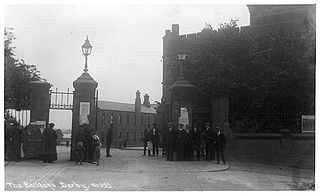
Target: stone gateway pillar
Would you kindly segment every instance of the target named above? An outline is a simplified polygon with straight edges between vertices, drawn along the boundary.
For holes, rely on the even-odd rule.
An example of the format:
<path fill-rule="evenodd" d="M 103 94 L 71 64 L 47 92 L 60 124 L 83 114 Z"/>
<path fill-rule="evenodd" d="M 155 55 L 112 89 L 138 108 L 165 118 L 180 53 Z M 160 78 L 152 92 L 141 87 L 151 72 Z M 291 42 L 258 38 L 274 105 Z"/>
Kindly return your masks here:
<path fill-rule="evenodd" d="M 23 146 L 24 158 L 36 158 L 40 157 L 42 150 L 43 144 L 42 146 L 43 139 L 42 135 L 43 131 L 46 127 L 49 121 L 50 98 L 49 91 L 50 87 L 50 83 L 43 81 L 31 81 L 28 86 L 31 92 L 30 95 L 30 123 L 22 132 L 21 139 Z"/>
<path fill-rule="evenodd" d="M 43 81 L 34 81 L 30 82 L 29 87 L 31 91 L 30 98 L 30 121 L 45 121 L 47 125 L 48 124 L 49 116 L 50 103 L 49 96 L 50 83 Z"/>
<path fill-rule="evenodd" d="M 96 94 L 95 94 L 98 84 L 87 72 L 83 72 L 82 75 L 73 82 L 74 90 L 73 102 L 72 119 L 72 124 L 71 147 L 71 160 L 74 160 L 74 151 L 76 144 L 76 138 L 79 131 L 80 125 L 87 123 L 91 129 L 95 129 L 96 125 L 96 109 L 95 100 Z"/>

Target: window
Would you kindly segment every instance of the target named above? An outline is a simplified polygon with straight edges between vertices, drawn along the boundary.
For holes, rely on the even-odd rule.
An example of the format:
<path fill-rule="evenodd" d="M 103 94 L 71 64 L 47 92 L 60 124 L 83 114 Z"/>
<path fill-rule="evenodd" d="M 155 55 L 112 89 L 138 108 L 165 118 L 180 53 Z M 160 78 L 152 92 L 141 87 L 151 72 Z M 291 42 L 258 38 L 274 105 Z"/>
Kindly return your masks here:
<path fill-rule="evenodd" d="M 102 124 L 105 124 L 105 113 L 103 113 L 102 116 Z"/>
<path fill-rule="evenodd" d="M 110 118 L 110 123 L 113 123 L 113 113 L 111 113 Z"/>
<path fill-rule="evenodd" d="M 136 141 L 136 132 L 134 132 L 134 141 Z"/>
<path fill-rule="evenodd" d="M 135 115 L 135 122 L 134 122 L 136 126 L 137 122 L 137 115 Z"/>
<path fill-rule="evenodd" d="M 106 132 L 102 132 L 101 142 L 104 143 L 105 133 Z"/>
<path fill-rule="evenodd" d="M 143 138 L 144 138 L 143 132 L 139 133 L 141 134 L 140 141 L 143 142 Z"/>
<path fill-rule="evenodd" d="M 129 141 L 129 132 L 127 132 L 127 141 Z"/>
<path fill-rule="evenodd" d="M 121 118 L 121 114 L 119 114 L 119 124 L 121 124 L 122 123 Z"/>
<path fill-rule="evenodd" d="M 119 132 L 119 138 L 123 137 L 122 136 L 121 132 Z"/>
<path fill-rule="evenodd" d="M 141 125 L 143 125 L 143 115 L 141 115 Z"/>
<path fill-rule="evenodd" d="M 148 116 L 147 123 L 150 123 L 150 116 Z"/>
<path fill-rule="evenodd" d="M 105 113 L 103 113 L 102 115 L 101 126 L 102 131 L 103 130 L 105 123 Z"/>
<path fill-rule="evenodd" d="M 156 123 L 156 116 L 154 116 L 154 121 L 152 122 Z"/>
<path fill-rule="evenodd" d="M 129 114 L 127 114 L 127 124 L 129 124 Z"/>

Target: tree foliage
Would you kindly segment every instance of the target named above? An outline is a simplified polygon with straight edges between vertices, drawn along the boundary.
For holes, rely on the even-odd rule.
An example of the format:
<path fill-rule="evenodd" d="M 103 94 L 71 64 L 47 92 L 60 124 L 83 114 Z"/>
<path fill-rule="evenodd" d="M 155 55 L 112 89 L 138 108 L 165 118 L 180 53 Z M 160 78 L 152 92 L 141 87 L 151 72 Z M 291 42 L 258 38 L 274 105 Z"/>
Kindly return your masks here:
<path fill-rule="evenodd" d="M 24 59 L 17 59 L 14 52 L 15 46 L 14 48 L 13 41 L 15 40 L 15 36 L 12 28 L 5 27 L 4 32 L 4 82 L 4 93 L 5 109 L 15 109 L 19 110 L 24 109 L 29 109 L 29 100 L 30 92 L 28 88 L 28 83 L 31 81 L 45 80 L 40 77 L 40 73 L 37 69 L 35 65 L 30 65 L 25 63 Z"/>
<path fill-rule="evenodd" d="M 304 30 L 282 31 L 267 31 L 261 34 L 240 32 L 237 26 L 237 20 L 232 20 L 228 23 L 219 24 L 217 31 L 214 31 L 211 26 L 207 24 L 202 32 L 207 34 L 206 38 L 200 39 L 198 44 L 193 49 L 189 56 L 185 71 L 189 78 L 199 89 L 212 95 L 224 95 L 230 97 L 231 101 L 231 113 L 234 121 L 241 121 L 243 128 L 268 129 L 290 128 L 292 130 L 298 127 L 296 117 L 305 114 L 314 114 L 315 74 L 315 35 L 313 30 L 308 29 Z M 280 118 L 284 116 L 288 118 Z"/>

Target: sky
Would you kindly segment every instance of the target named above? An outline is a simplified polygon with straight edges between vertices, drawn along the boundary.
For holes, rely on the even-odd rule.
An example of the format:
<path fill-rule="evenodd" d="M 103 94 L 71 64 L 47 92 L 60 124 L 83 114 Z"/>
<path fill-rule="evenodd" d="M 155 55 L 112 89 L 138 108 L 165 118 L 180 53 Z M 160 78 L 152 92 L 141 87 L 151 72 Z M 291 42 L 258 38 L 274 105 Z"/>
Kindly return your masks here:
<path fill-rule="evenodd" d="M 98 82 L 99 98 L 101 100 L 129 103 L 134 103 L 136 89 L 140 91 L 142 100 L 145 93 L 149 94 L 151 103 L 161 100 L 162 92 L 162 39 L 166 29 L 171 29 L 171 24 L 180 24 L 180 34 L 199 33 L 206 23 L 210 23 L 214 28 L 220 23 L 227 22 L 231 19 L 238 19 L 238 26 L 244 26 L 249 25 L 249 12 L 246 5 L 189 5 L 185 4 L 157 5 L 117 5 L 76 5 L 41 5 L 28 5 L 5 5 L 5 26 L 13 28 L 16 39 L 13 43 L 16 47 L 15 52 L 17 58 L 24 59 L 26 63 L 36 65 L 43 78 L 53 85 L 53 89 L 58 88 L 59 91 L 73 90 L 72 83 L 82 74 L 84 67 L 84 57 L 81 51 L 81 47 L 87 35 L 93 47 L 92 53 L 88 58 L 89 74 Z M 50 110 L 50 122 L 54 122 L 57 128 L 71 128 L 71 111 L 54 111 Z"/>

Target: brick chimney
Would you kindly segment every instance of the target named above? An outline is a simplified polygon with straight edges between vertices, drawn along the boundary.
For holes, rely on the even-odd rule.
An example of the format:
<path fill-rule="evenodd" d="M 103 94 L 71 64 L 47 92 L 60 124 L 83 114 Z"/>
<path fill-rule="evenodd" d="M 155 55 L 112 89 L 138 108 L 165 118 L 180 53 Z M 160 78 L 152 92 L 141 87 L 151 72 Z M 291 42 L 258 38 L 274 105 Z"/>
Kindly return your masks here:
<path fill-rule="evenodd" d="M 147 94 L 144 95 L 144 100 L 143 105 L 146 107 L 151 107 L 149 99 L 149 95 Z"/>
<path fill-rule="evenodd" d="M 172 24 L 172 32 L 174 35 L 178 35 L 179 37 L 179 25 L 177 24 Z"/>
<path fill-rule="evenodd" d="M 135 112 L 140 113 L 141 113 L 141 105 L 140 92 L 138 89 L 136 93 L 135 104 Z"/>

